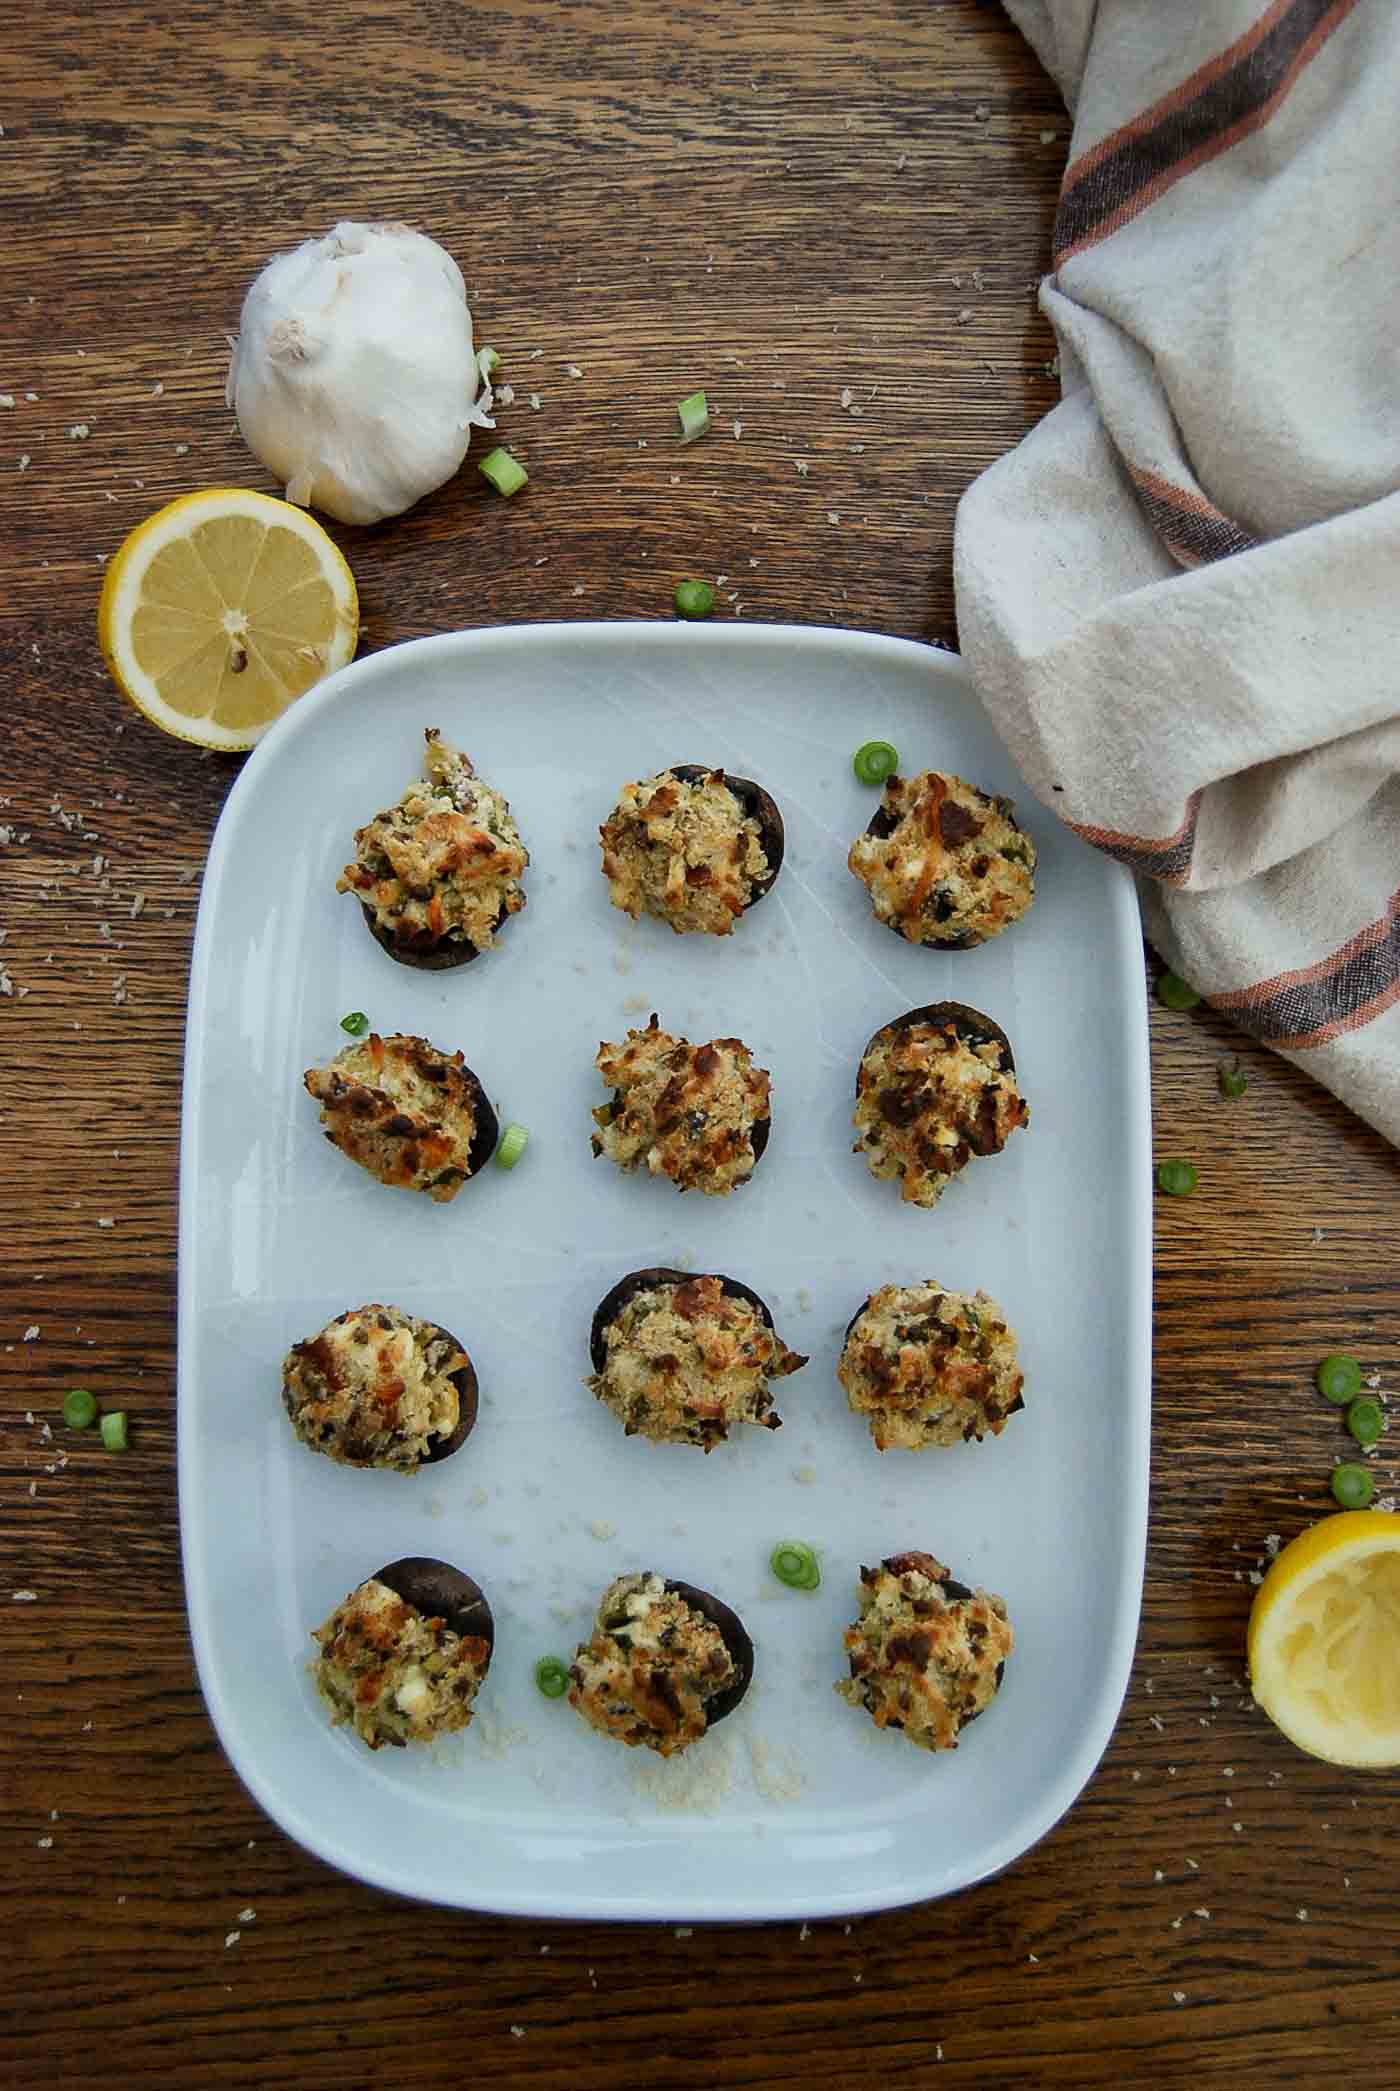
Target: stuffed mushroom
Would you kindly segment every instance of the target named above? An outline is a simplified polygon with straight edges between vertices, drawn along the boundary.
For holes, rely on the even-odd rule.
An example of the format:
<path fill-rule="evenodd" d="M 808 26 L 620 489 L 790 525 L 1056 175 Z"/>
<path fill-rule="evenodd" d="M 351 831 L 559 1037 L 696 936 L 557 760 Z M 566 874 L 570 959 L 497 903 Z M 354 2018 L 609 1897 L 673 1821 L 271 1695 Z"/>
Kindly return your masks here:
<path fill-rule="evenodd" d="M 850 1674 L 834 1687 L 848 1703 L 868 1711 L 877 1727 L 899 1729 L 914 1745 L 930 1751 L 956 1748 L 960 1731 L 987 1709 L 1000 1687 L 1014 1637 L 1002 1598 L 957 1582 L 933 1555 L 916 1549 L 887 1558 L 877 1567 L 860 1569 L 860 1616 L 844 1635 Z"/>
<path fill-rule="evenodd" d="M 785 847 L 782 817 L 770 794 L 754 781 L 700 765 L 679 764 L 623 788 L 616 807 L 600 829 L 603 871 L 613 905 L 635 918 L 644 912 L 667 922 L 675 933 L 730 934 L 738 917 L 767 894 L 779 872 Z"/>
<path fill-rule="evenodd" d="M 665 1757 L 685 1751 L 740 1703 L 752 1679 L 754 1656 L 752 1641 L 735 1612 L 715 1596 L 688 1583 L 647 1571 L 618 1576 L 602 1596 L 590 1639 L 579 1646 L 569 1672 L 569 1702 L 593 1728 L 632 1747 L 642 1745 Z"/>
<path fill-rule="evenodd" d="M 1029 1109 L 1017 1085 L 1014 1058 L 1007 1035 L 992 1019 L 960 1002 L 942 1002 L 910 1010 L 877 1031 L 866 1046 L 858 1070 L 854 1122 L 859 1135 L 852 1151 L 863 1154 L 873 1176 L 899 1180 L 902 1199 L 926 1208 L 936 1205 L 948 1183 L 974 1157 L 999 1153 L 1014 1130 L 1029 1125 Z"/>
<path fill-rule="evenodd" d="M 355 893 L 370 931 L 389 956 L 414 967 L 437 970 L 465 965 L 495 943 L 502 924 L 527 904 L 520 877 L 530 861 L 507 800 L 477 776 L 469 759 L 432 728 L 426 729 L 425 774 L 410 784 L 396 803 L 355 832 L 356 856 L 337 879 L 337 891 Z"/>
<path fill-rule="evenodd" d="M 370 1749 L 429 1742 L 466 1727 L 472 1719 L 475 1699 L 491 1662 L 495 1628 L 490 1605 L 474 1579 L 446 1563 L 421 1556 L 391 1562 L 351 1592 L 312 1635 L 320 1652 L 311 1667 L 319 1693 L 331 1709 L 333 1727 L 347 1723 Z"/>
<path fill-rule="evenodd" d="M 808 1359 L 789 1350 L 777 1335 L 766 1303 L 747 1284 L 719 1274 L 693 1275 L 674 1269 L 655 1267 L 634 1271 L 614 1285 L 595 1310 L 589 1342 L 594 1372 L 585 1384 L 622 1421 L 625 1433 L 657 1441 L 698 1445 L 707 1453 L 736 1427 L 748 1423 L 775 1431 L 782 1423 L 774 1408 L 770 1382 L 799 1370 Z"/>
<path fill-rule="evenodd" d="M 1001 1433 L 1009 1416 L 1024 1407 L 1016 1340 L 998 1304 L 983 1292 L 961 1295 L 931 1281 L 911 1286 L 885 1285 L 871 1295 L 849 1324 L 837 1372 L 852 1411 L 866 1416 L 877 1449 L 950 1445 Z"/>
<path fill-rule="evenodd" d="M 327 1139 L 384 1184 L 423 1192 L 437 1202 L 450 1201 L 489 1160 L 498 1140 L 498 1119 L 477 1076 L 466 1065 L 461 1051 L 445 1054 L 420 1036 L 370 1033 L 337 1054 L 327 1066 L 306 1070 L 303 1085 L 319 1105 Z"/>
<path fill-rule="evenodd" d="M 343 1464 L 411 1473 L 456 1451 L 474 1426 L 478 1410 L 478 1382 L 470 1358 L 450 1332 L 392 1306 L 372 1303 L 337 1316 L 314 1336 L 292 1346 L 283 1363 L 282 1399 L 296 1436 L 309 1447 Z"/>
<path fill-rule="evenodd" d="M 945 949 L 971 949 L 1004 930 L 1027 910 L 1033 897 L 1036 850 L 1031 838 L 1018 827 L 1011 799 L 987 794 L 953 774 L 927 770 L 908 779 L 893 775 L 885 785 L 882 803 L 848 854 L 848 869 L 867 886 L 876 918 L 910 942 Z"/>
<path fill-rule="evenodd" d="M 594 1110 L 593 1154 L 610 1159 L 626 1173 L 642 1170 L 671 1179 L 680 1191 L 695 1188 L 708 1195 L 724 1195 L 749 1179 L 767 1144 L 771 1126 L 771 1084 L 768 1072 L 755 1066 L 748 1048 L 738 1038 L 719 1038 L 697 1046 L 660 1028 L 654 1012 L 646 1030 L 630 1030 L 622 1043 L 601 1043 L 594 1063 L 613 1094 L 608 1103 Z"/>

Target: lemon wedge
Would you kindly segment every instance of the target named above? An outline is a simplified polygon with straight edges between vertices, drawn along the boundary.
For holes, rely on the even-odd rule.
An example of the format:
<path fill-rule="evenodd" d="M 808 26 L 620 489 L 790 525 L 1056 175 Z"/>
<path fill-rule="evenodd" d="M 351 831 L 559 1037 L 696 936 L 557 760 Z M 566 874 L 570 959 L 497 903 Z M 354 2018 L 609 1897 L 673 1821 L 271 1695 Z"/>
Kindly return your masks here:
<path fill-rule="evenodd" d="M 308 514 L 284 501 L 247 489 L 213 488 L 183 496 L 154 513 L 130 533 L 107 566 L 98 612 L 98 635 L 104 659 L 119 687 L 144 716 L 168 733 L 215 750 L 247 750 L 305 689 L 352 658 L 358 636 L 358 600 L 353 575 L 333 540 Z"/>
<path fill-rule="evenodd" d="M 1248 1655 L 1254 1699 L 1298 1747 L 1335 1765 L 1380 1768 L 1400 1765 L 1400 1515 L 1372 1510 L 1330 1515 L 1299 1536 L 1274 1561 L 1253 1602 L 1248 1629 Z"/>

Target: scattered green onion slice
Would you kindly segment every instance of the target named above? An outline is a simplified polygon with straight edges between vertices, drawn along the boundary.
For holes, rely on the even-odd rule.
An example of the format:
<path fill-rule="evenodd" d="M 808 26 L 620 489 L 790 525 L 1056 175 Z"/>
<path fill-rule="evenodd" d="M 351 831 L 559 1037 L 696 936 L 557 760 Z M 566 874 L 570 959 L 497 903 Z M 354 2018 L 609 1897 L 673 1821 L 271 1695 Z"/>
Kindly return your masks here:
<path fill-rule="evenodd" d="M 1164 1193 L 1174 1196 L 1190 1195 L 1196 1190 L 1198 1183 L 1198 1172 L 1193 1164 L 1183 1159 L 1168 1159 L 1158 1165 L 1156 1175 L 1158 1186 Z"/>
<path fill-rule="evenodd" d="M 98 1410 L 96 1399 L 90 1391 L 84 1388 L 72 1388 L 65 1396 L 62 1407 L 63 1419 L 68 1428 L 87 1429 L 96 1419 Z"/>
<path fill-rule="evenodd" d="M 495 1154 L 495 1161 L 498 1167 L 508 1170 L 513 1169 L 525 1151 L 529 1137 L 527 1129 L 518 1123 L 510 1123 L 504 1130 Z"/>
<path fill-rule="evenodd" d="M 501 495 L 508 497 L 513 495 L 528 483 L 528 475 L 517 459 L 505 448 L 497 446 L 478 462 L 478 470 Z"/>
<path fill-rule="evenodd" d="M 704 390 L 697 390 L 678 403 L 677 411 L 682 430 L 681 441 L 687 444 L 706 434 L 709 427 L 709 413 L 707 400 Z"/>
<path fill-rule="evenodd" d="M 1370 1472 L 1360 1463 L 1343 1463 L 1334 1468 L 1331 1477 L 1331 1492 L 1342 1509 L 1355 1510 L 1366 1508 L 1374 1496 L 1374 1485 Z"/>
<path fill-rule="evenodd" d="M 104 1447 L 110 1451 L 125 1451 L 128 1447 L 127 1415 L 122 1410 L 104 1413 L 99 1424 Z"/>
<path fill-rule="evenodd" d="M 694 620 L 708 618 L 713 612 L 715 601 L 714 589 L 704 581 L 688 579 L 680 582 L 674 591 L 674 605 L 677 615 L 683 619 Z"/>
<path fill-rule="evenodd" d="M 1361 1366 L 1352 1355 L 1341 1353 L 1333 1353 L 1324 1358 L 1316 1368 L 1315 1379 L 1318 1390 L 1327 1400 L 1341 1406 L 1349 1404 L 1360 1392 L 1362 1381 Z"/>
<path fill-rule="evenodd" d="M 816 1551 L 804 1541 L 787 1540 L 776 1544 L 770 1556 L 770 1568 L 777 1579 L 789 1587 L 806 1591 L 816 1590 L 822 1580 Z"/>
<path fill-rule="evenodd" d="M 897 772 L 899 760 L 897 749 L 888 741 L 874 740 L 861 745 L 853 757 L 853 770 L 858 780 L 865 785 L 877 788 Z"/>
<path fill-rule="evenodd" d="M 1218 1083 L 1222 1097 L 1237 1098 L 1243 1095 L 1248 1087 L 1248 1074 L 1237 1058 L 1223 1060 L 1218 1067 Z"/>
<path fill-rule="evenodd" d="M 1168 970 L 1157 979 L 1156 990 L 1158 999 L 1167 1008 L 1179 1011 L 1188 1011 L 1198 1007 L 1202 999 L 1199 992 L 1180 976 Z"/>
<path fill-rule="evenodd" d="M 1347 1429 L 1358 1444 L 1364 1448 L 1369 1448 L 1377 1443 L 1384 1433 L 1385 1417 L 1380 1403 L 1372 1397 L 1362 1396 L 1353 1400 L 1347 1408 L 1345 1419 Z"/>
<path fill-rule="evenodd" d="M 348 1013 L 341 1020 L 340 1028 L 352 1037 L 362 1037 L 369 1031 L 369 1020 L 365 1012 L 356 1010 Z"/>
<path fill-rule="evenodd" d="M 500 363 L 499 353 L 491 346 L 483 346 L 479 351 L 477 357 L 478 370 L 482 380 L 488 383 L 492 382 Z"/>
<path fill-rule="evenodd" d="M 537 1688 L 546 1698 L 561 1698 L 567 1693 L 569 1679 L 568 1666 L 560 1659 L 552 1655 L 541 1658 L 535 1665 L 534 1675 Z"/>

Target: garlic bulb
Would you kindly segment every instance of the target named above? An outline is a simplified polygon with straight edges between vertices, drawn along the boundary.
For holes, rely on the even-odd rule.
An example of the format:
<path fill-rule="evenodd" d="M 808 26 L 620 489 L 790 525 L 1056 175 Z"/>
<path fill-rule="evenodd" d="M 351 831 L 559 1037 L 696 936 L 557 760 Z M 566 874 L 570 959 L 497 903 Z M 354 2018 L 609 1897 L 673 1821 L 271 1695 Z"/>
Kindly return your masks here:
<path fill-rule="evenodd" d="M 372 523 L 401 512 L 454 475 L 466 455 L 472 426 L 491 428 L 492 389 L 479 373 L 462 274 L 450 256 L 431 239 L 399 223 L 367 224 L 345 221 L 330 232 L 270 261 L 246 294 L 229 370 L 227 397 L 249 448 L 284 482 L 287 500 L 351 523 Z"/>

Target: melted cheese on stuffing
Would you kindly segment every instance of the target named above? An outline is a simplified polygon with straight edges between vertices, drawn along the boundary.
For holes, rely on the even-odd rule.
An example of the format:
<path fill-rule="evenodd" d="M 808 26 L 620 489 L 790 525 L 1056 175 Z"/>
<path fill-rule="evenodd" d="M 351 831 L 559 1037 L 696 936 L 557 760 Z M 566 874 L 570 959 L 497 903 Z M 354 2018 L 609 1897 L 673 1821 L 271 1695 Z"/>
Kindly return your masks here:
<path fill-rule="evenodd" d="M 748 1300 L 724 1294 L 719 1277 L 706 1275 L 641 1291 L 629 1299 L 604 1332 L 606 1363 L 585 1383 L 623 1422 L 626 1434 L 711 1447 L 725 1439 L 731 1426 L 748 1423 L 776 1430 L 782 1421 L 773 1410 L 769 1381 L 799 1369 L 806 1359 L 788 1350 Z"/>
<path fill-rule="evenodd" d="M 318 1689 L 332 1710 L 332 1726 L 349 1722 L 369 1748 L 430 1741 L 469 1725 L 475 1697 L 489 1665 L 491 1646 L 484 1638 L 458 1636 L 440 1619 L 428 1619 L 373 1577 L 352 1592 L 312 1635 L 321 1652 L 312 1667 Z"/>
<path fill-rule="evenodd" d="M 921 1749 L 955 1749 L 960 1729 L 989 1706 L 999 1687 L 1001 1668 L 1012 1649 L 1014 1637 L 1002 1599 L 982 1590 L 958 1597 L 948 1586 L 948 1571 L 929 1554 L 908 1554 L 887 1559 L 878 1569 L 861 1569 L 861 1617 L 844 1635 L 851 1675 L 834 1687 L 845 1700 L 868 1711 L 878 1727 L 898 1728 Z"/>
<path fill-rule="evenodd" d="M 471 761 L 430 729 L 426 732 L 426 776 L 411 784 L 396 804 L 356 831 L 356 859 L 337 880 L 337 892 L 353 892 L 371 909 L 377 925 L 404 945 L 430 948 L 447 938 L 483 950 L 495 943 L 498 923 L 527 904 L 519 877 L 530 861 L 506 799 L 476 776 Z"/>
<path fill-rule="evenodd" d="M 458 1390 L 451 1376 L 467 1365 L 465 1354 L 440 1328 L 394 1308 L 374 1303 L 338 1316 L 314 1337 L 293 1346 L 283 1364 L 283 1398 L 298 1439 L 346 1464 L 414 1471 L 430 1450 L 433 1441 L 448 1438 L 457 1425 L 460 1406 Z"/>
<path fill-rule="evenodd" d="M 970 1045 L 951 1023 L 937 1026 L 928 1023 L 883 1029 L 870 1043 L 859 1067 L 854 1123 L 860 1135 L 855 1147 L 876 1177 L 900 1180 L 902 1199 L 928 1208 L 936 1204 L 951 1177 L 974 1156 L 999 1152 L 1014 1129 L 1028 1125 L 1030 1112 L 1012 1073 L 998 1071 L 1002 1049 L 996 1040 Z"/>
<path fill-rule="evenodd" d="M 600 830 L 603 866 L 612 904 L 635 918 L 645 911 L 667 921 L 675 932 L 731 933 L 736 917 L 749 905 L 770 868 L 762 843 L 760 825 L 728 785 L 722 770 L 712 771 L 700 783 L 678 778 L 670 771 L 625 786 L 610 817 Z"/>
<path fill-rule="evenodd" d="M 697 1047 L 660 1029 L 654 1015 L 647 1029 L 629 1031 L 623 1044 L 601 1043 L 595 1064 L 616 1099 L 592 1112 L 599 1130 L 591 1137 L 594 1156 L 606 1156 L 626 1172 L 643 1168 L 668 1178 L 682 1190 L 697 1188 L 708 1195 L 724 1195 L 751 1176 L 755 1163 L 753 1128 L 769 1116 L 770 1078 L 766 1071 L 755 1067 L 747 1048 L 736 1038 L 716 1039 Z"/>
<path fill-rule="evenodd" d="M 735 1681 L 735 1667 L 718 1629 L 653 1572 L 622 1575 L 611 1584 L 600 1602 L 591 1639 L 579 1647 L 570 1670 L 569 1701 L 594 1728 L 633 1747 L 643 1745 L 666 1757 L 683 1750 L 707 1732 L 706 1704 Z"/>
<path fill-rule="evenodd" d="M 1032 840 L 1015 825 L 1011 800 L 989 796 L 958 777 L 928 770 L 906 780 L 893 776 L 886 784 L 881 811 L 891 831 L 884 835 L 865 833 L 854 842 L 848 856 L 848 868 L 868 887 L 876 916 L 911 941 L 968 946 L 980 944 L 1019 918 L 1033 899 L 1036 852 Z"/>
<path fill-rule="evenodd" d="M 373 1032 L 336 1055 L 328 1067 L 307 1070 L 303 1084 L 321 1106 L 321 1121 L 331 1142 L 385 1184 L 421 1191 L 440 1203 L 454 1199 L 471 1169 L 471 1149 L 476 1135 L 476 1107 L 461 1052 L 444 1056 L 425 1039 L 399 1034 L 383 1037 Z"/>
<path fill-rule="evenodd" d="M 1016 1341 L 998 1304 L 981 1290 L 972 1296 L 946 1291 L 932 1281 L 913 1287 L 884 1286 L 871 1297 L 846 1339 L 837 1373 L 853 1411 L 866 1415 L 877 1448 L 949 1445 L 1002 1433 L 1009 1414 L 1022 1405 L 1023 1376 L 1019 1368 Z"/>

